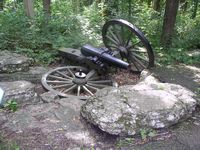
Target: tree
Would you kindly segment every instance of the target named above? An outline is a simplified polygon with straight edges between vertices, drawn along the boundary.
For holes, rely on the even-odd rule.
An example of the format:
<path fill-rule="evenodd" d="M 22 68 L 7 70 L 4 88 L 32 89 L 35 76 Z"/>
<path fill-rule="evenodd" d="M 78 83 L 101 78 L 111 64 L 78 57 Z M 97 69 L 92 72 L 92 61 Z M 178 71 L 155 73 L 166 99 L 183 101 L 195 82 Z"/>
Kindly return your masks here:
<path fill-rule="evenodd" d="M 165 47 L 170 47 L 172 42 L 172 38 L 174 31 L 175 24 L 176 20 L 176 17 L 178 9 L 179 4 L 179 0 L 166 0 L 166 4 L 164 17 L 162 33 L 161 38 L 161 44 Z"/>
<path fill-rule="evenodd" d="M 153 8 L 155 11 L 159 11 L 160 9 L 160 4 L 161 0 L 153 0 Z"/>
<path fill-rule="evenodd" d="M 81 1 L 79 0 L 72 0 L 72 5 L 74 13 L 79 14 L 77 13 L 81 13 L 80 12 Z"/>
<path fill-rule="evenodd" d="M 43 8 L 44 14 L 47 20 L 50 18 L 51 14 L 50 6 L 51 2 L 51 0 L 43 0 Z"/>
<path fill-rule="evenodd" d="M 24 0 L 24 6 L 25 12 L 28 17 L 34 17 L 34 13 L 33 4 L 33 0 Z"/>

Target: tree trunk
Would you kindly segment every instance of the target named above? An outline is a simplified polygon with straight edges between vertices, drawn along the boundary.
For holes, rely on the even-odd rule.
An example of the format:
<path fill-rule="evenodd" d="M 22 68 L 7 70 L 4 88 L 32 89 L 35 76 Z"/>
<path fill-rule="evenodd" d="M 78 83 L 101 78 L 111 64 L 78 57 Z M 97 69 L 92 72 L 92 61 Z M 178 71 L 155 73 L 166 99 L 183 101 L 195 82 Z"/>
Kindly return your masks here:
<path fill-rule="evenodd" d="M 162 0 L 153 0 L 153 8 L 154 10 L 159 12 L 160 8 L 160 1 Z"/>
<path fill-rule="evenodd" d="M 46 20 L 47 19 L 48 21 L 51 15 L 51 11 L 50 6 L 51 4 L 51 0 L 43 0 L 43 9 Z"/>
<path fill-rule="evenodd" d="M 161 38 L 161 44 L 165 47 L 170 47 L 172 43 L 172 38 L 174 30 L 176 19 L 177 12 L 178 10 L 179 0 L 167 0 L 166 3 L 164 18 L 162 33 Z"/>
<path fill-rule="evenodd" d="M 0 0 L 0 11 L 2 11 L 4 7 L 4 0 Z"/>
<path fill-rule="evenodd" d="M 73 12 L 77 14 L 80 12 L 80 1 L 78 0 L 72 0 L 72 2 Z"/>
<path fill-rule="evenodd" d="M 34 17 L 34 11 L 33 4 L 33 0 L 23 0 L 24 4 L 24 6 L 25 12 L 28 17 Z"/>

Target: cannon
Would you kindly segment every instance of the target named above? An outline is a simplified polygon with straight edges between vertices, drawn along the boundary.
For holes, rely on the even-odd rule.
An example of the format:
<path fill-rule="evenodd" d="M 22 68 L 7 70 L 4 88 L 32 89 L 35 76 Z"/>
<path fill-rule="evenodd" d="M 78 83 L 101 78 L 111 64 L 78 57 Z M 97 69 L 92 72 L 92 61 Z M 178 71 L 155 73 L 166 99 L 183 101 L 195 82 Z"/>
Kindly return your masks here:
<path fill-rule="evenodd" d="M 63 67 L 59 67 L 49 71 L 43 76 L 41 81 L 43 86 L 48 90 L 53 92 L 60 96 L 65 97 L 74 97 L 82 99 L 86 99 L 91 96 L 97 91 L 102 88 L 109 86 L 117 86 L 117 83 L 110 78 L 108 73 L 111 67 L 126 69 L 132 72 L 140 73 L 144 69 L 149 68 L 154 66 L 154 54 L 151 46 L 149 42 L 141 31 L 135 26 L 129 22 L 125 20 L 121 19 L 112 19 L 104 24 L 102 31 L 102 37 L 104 45 L 103 47 L 97 48 L 88 44 L 83 46 L 79 49 L 65 48 L 61 48 L 59 51 L 61 56 L 66 60 L 74 61 L 79 66 L 73 65 L 68 65 Z"/>

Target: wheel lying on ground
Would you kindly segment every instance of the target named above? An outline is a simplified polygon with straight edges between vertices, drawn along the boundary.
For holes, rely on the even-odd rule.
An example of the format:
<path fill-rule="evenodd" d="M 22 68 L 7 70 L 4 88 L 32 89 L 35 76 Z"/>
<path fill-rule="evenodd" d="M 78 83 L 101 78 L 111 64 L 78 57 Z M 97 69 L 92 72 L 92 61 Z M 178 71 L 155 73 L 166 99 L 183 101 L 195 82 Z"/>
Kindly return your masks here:
<path fill-rule="evenodd" d="M 108 86 L 112 86 L 113 82 L 97 74 L 96 70 L 92 70 L 88 71 L 88 69 L 83 67 L 77 66 L 67 66 L 65 67 L 59 67 L 48 72 L 43 76 L 41 81 L 43 86 L 48 90 L 53 92 L 58 95 L 64 97 L 75 97 L 81 99 L 86 99 L 90 96 L 94 95 L 94 93 L 98 90 Z"/>
<path fill-rule="evenodd" d="M 112 55 L 130 63 L 130 70 L 134 71 L 135 72 L 140 72 L 144 69 L 155 66 L 154 65 L 154 56 L 152 48 L 149 42 L 141 31 L 136 27 L 132 24 L 125 20 L 119 19 L 114 19 L 105 23 L 102 30 L 102 35 L 104 44 L 108 49 L 112 51 Z"/>

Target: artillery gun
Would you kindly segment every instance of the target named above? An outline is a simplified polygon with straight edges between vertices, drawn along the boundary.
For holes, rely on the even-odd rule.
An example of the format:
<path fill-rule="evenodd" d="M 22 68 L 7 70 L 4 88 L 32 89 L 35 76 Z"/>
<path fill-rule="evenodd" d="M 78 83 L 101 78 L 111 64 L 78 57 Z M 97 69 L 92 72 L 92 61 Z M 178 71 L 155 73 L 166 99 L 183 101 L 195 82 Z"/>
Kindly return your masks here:
<path fill-rule="evenodd" d="M 140 73 L 144 69 L 149 68 L 154 66 L 154 56 L 152 48 L 149 42 L 141 31 L 135 26 L 129 22 L 125 20 L 119 19 L 112 19 L 104 24 L 102 31 L 102 36 L 105 47 L 101 48 L 96 48 L 90 45 L 84 45 L 81 49 L 63 48 L 59 50 L 60 54 L 67 60 L 76 61 L 80 66 L 71 66 L 59 67 L 49 71 L 42 78 L 42 84 L 46 89 L 55 93 L 60 96 L 65 97 L 76 97 L 82 99 L 86 99 L 91 96 L 98 90 L 105 87 L 110 86 L 116 85 L 114 81 L 108 77 L 107 71 L 112 67 L 127 69 L 131 72 L 135 72 Z"/>

